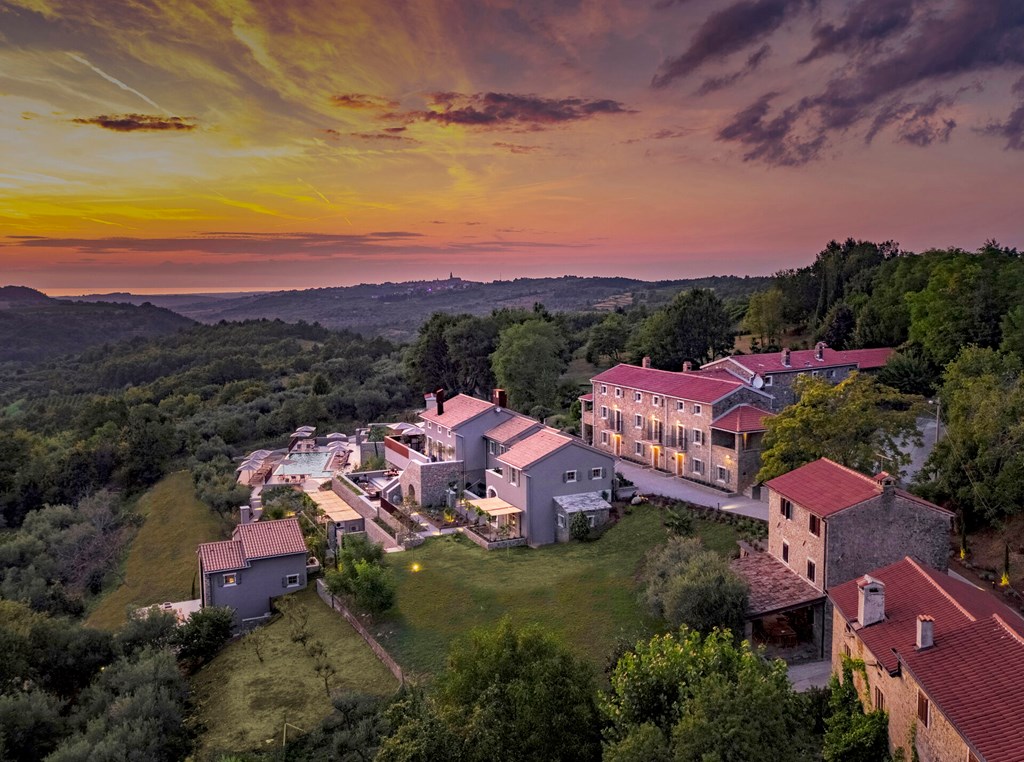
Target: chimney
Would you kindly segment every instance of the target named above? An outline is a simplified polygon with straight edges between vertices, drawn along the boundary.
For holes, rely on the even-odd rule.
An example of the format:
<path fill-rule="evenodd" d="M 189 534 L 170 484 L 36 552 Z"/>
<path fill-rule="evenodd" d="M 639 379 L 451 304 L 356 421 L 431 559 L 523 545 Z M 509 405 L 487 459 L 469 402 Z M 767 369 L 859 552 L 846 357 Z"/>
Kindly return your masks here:
<path fill-rule="evenodd" d="M 784 348 L 781 353 L 781 362 L 784 367 L 790 367 L 790 348 Z"/>
<path fill-rule="evenodd" d="M 240 524 L 247 524 L 251 523 L 252 519 L 252 508 L 248 505 L 243 505 L 239 507 L 240 520 Z"/>
<path fill-rule="evenodd" d="M 643 356 L 641 363 L 641 368 L 651 368 L 651 360 L 650 356 Z"/>
<path fill-rule="evenodd" d="M 916 638 L 916 646 L 917 650 L 923 650 L 934 646 L 934 618 L 929 615 L 922 614 L 917 617 Z"/>
<path fill-rule="evenodd" d="M 443 415 L 444 411 L 445 391 L 444 389 L 439 389 L 435 391 L 436 401 L 436 414 L 439 416 Z"/>
<path fill-rule="evenodd" d="M 492 390 L 492 404 L 499 408 L 507 408 L 507 398 L 506 391 L 503 389 L 497 388 Z"/>
<path fill-rule="evenodd" d="M 692 368 L 692 362 L 690 361 L 685 361 L 682 366 L 682 371 L 685 372 L 691 372 Z"/>
<path fill-rule="evenodd" d="M 815 344 L 815 359 L 818 361 L 823 361 L 823 354 L 824 350 L 827 346 L 826 342 L 820 341 Z"/>
<path fill-rule="evenodd" d="M 885 617 L 885 584 L 867 574 L 857 580 L 858 594 L 858 621 L 863 628 L 883 621 Z"/>

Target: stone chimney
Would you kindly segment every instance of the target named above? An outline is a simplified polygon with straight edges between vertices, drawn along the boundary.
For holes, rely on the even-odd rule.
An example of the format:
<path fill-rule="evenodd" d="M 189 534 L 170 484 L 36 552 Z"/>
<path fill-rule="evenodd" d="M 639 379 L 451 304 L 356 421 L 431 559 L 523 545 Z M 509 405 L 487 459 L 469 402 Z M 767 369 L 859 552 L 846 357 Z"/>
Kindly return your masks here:
<path fill-rule="evenodd" d="M 879 580 L 865 575 L 857 580 L 858 594 L 858 621 L 863 628 L 883 621 L 885 617 L 885 585 Z"/>
<path fill-rule="evenodd" d="M 784 348 L 781 353 L 781 364 L 785 367 L 791 367 L 790 352 L 790 348 Z"/>
<path fill-rule="evenodd" d="M 642 358 L 641 365 L 642 368 L 651 368 L 651 356 L 645 356 Z"/>
<path fill-rule="evenodd" d="M 243 505 L 239 507 L 240 520 L 240 524 L 247 524 L 251 523 L 252 519 L 252 510 L 250 505 Z"/>
<path fill-rule="evenodd" d="M 820 341 L 815 344 L 815 358 L 818 362 L 823 361 L 824 357 L 823 356 L 824 350 L 827 346 L 826 342 Z"/>
<path fill-rule="evenodd" d="M 445 391 L 444 389 L 439 389 L 435 391 L 436 403 L 436 414 L 439 416 L 443 415 L 444 411 Z"/>
<path fill-rule="evenodd" d="M 492 390 L 492 404 L 499 408 L 507 408 L 507 398 L 506 391 L 503 389 L 497 388 Z"/>
<path fill-rule="evenodd" d="M 682 371 L 685 372 L 691 372 L 692 368 L 692 362 L 690 361 L 684 361 L 683 365 L 682 366 Z"/>
<path fill-rule="evenodd" d="M 923 650 L 934 646 L 934 618 L 929 615 L 922 614 L 917 617 L 916 636 L 916 646 L 917 650 Z"/>

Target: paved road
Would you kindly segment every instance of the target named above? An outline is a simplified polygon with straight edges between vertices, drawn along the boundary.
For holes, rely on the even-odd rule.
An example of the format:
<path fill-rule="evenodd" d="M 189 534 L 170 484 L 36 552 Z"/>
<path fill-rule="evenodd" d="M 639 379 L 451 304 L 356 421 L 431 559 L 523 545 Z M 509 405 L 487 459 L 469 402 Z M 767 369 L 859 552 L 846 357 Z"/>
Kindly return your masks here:
<path fill-rule="evenodd" d="M 625 461 L 619 460 L 616 465 L 616 470 L 635 483 L 641 494 L 656 494 L 687 501 L 700 505 L 718 508 L 727 512 L 767 520 L 768 516 L 768 504 L 741 496 L 731 497 L 720 492 L 668 474 Z"/>

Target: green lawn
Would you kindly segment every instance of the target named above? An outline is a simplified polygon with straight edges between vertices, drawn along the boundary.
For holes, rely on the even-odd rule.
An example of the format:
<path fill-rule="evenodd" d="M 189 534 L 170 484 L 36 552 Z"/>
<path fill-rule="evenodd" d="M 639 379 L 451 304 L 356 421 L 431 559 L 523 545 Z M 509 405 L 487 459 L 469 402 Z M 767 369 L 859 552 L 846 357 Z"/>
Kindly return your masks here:
<path fill-rule="evenodd" d="M 265 627 L 266 643 L 261 649 L 263 662 L 258 659 L 251 645 L 243 639 L 230 644 L 192 679 L 197 719 L 205 729 L 200 738 L 201 759 L 216 751 L 239 751 L 280 745 L 285 722 L 309 731 L 329 714 L 332 708 L 322 680 L 314 671 L 313 661 L 302 645 L 291 640 L 289 623 L 282 616 Z M 312 585 L 294 596 L 301 607 L 308 612 L 308 630 L 325 645 L 330 660 L 338 672 L 330 681 L 332 690 L 351 690 L 385 696 L 398 688 L 397 682 L 347 622 L 319 599 Z M 299 733 L 290 727 L 289 734 Z"/>
<path fill-rule="evenodd" d="M 508 613 L 516 623 L 538 623 L 560 636 L 569 646 L 600 670 L 621 637 L 631 641 L 649 634 L 659 626 L 643 611 L 636 599 L 635 573 L 646 550 L 667 539 L 658 508 L 641 505 L 595 542 L 487 551 L 458 536 L 433 539 L 414 550 L 387 556 L 398 577 L 398 603 L 395 611 L 376 626 L 379 640 L 406 669 L 414 673 L 435 673 L 442 667 L 450 641 L 477 626 L 492 623 Z M 694 527 L 710 548 L 730 555 L 735 549 L 736 534 L 731 526 L 697 520 Z"/>
<path fill-rule="evenodd" d="M 124 623 L 128 608 L 169 601 L 187 600 L 191 597 L 194 576 L 197 571 L 196 547 L 199 543 L 221 539 L 224 533 L 222 519 L 196 498 L 191 478 L 187 472 L 177 472 L 162 479 L 138 500 L 137 511 L 146 518 L 133 541 L 123 569 L 123 583 L 101 599 L 85 621 L 87 625 L 112 631 Z"/>

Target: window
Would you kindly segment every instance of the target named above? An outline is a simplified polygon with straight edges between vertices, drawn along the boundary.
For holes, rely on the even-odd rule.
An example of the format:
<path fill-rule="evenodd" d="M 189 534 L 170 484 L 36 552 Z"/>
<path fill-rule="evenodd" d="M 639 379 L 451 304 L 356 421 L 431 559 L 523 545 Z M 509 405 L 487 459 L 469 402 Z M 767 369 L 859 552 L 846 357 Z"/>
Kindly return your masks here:
<path fill-rule="evenodd" d="M 637 413 L 634 418 L 634 424 L 635 428 L 640 429 L 643 427 L 643 417 Z"/>
<path fill-rule="evenodd" d="M 577 481 L 577 470 L 567 470 L 564 475 L 564 481 L 567 483 L 573 483 Z"/>
<path fill-rule="evenodd" d="M 821 528 L 821 521 L 819 517 L 815 515 L 811 514 L 809 517 L 809 530 L 812 535 L 816 536 L 820 536 Z"/>
<path fill-rule="evenodd" d="M 696 415 L 702 415 L 702 405 L 694 403 L 693 408 L 693 414 Z"/>
<path fill-rule="evenodd" d="M 874 707 L 876 711 L 885 711 L 885 704 L 884 695 L 880 689 L 876 686 L 874 689 Z"/>
<path fill-rule="evenodd" d="M 228 574 L 223 574 L 223 586 L 233 586 L 237 585 L 237 575 L 233 573 Z"/>
<path fill-rule="evenodd" d="M 643 398 L 643 394 L 639 391 L 635 391 L 634 394 L 634 401 L 637 402 L 642 402 Z"/>
<path fill-rule="evenodd" d="M 816 570 L 816 566 L 814 561 L 808 560 L 807 562 L 806 573 L 807 579 L 812 582 L 815 581 Z"/>
<path fill-rule="evenodd" d="M 608 417 L 608 407 L 606 406 L 602 406 L 600 410 L 601 410 L 601 418 L 603 419 L 607 419 Z"/>
<path fill-rule="evenodd" d="M 698 429 L 693 429 L 693 434 L 692 441 L 695 446 L 700 446 L 703 442 L 703 434 L 702 430 Z"/>
<path fill-rule="evenodd" d="M 512 486 L 518 486 L 520 473 L 519 469 L 511 468 L 509 470 L 509 481 Z"/>
<path fill-rule="evenodd" d="M 590 528 L 594 528 L 596 525 L 596 516 L 593 514 L 587 514 L 588 523 Z"/>
<path fill-rule="evenodd" d="M 788 564 L 789 560 L 789 543 L 784 541 L 782 545 L 782 561 Z"/>
<path fill-rule="evenodd" d="M 558 513 L 557 518 L 557 526 L 560 528 L 566 528 L 566 519 L 564 515 Z"/>
<path fill-rule="evenodd" d="M 819 371 L 815 370 L 813 370 L 811 374 L 815 378 L 819 376 Z"/>
<path fill-rule="evenodd" d="M 764 377 L 764 387 L 769 387 L 773 385 L 773 377 L 769 375 Z"/>
<path fill-rule="evenodd" d="M 603 395 L 607 395 L 607 386 L 605 385 L 601 385 L 600 389 L 600 393 Z"/>
<path fill-rule="evenodd" d="M 720 482 L 728 484 L 729 482 L 730 473 L 729 470 L 719 465 L 716 469 L 716 479 Z"/>
<path fill-rule="evenodd" d="M 686 411 L 685 410 L 685 402 L 681 401 L 677 401 L 677 411 L 682 412 Z"/>
<path fill-rule="evenodd" d="M 919 689 L 918 694 L 918 706 L 917 713 L 919 722 L 926 728 L 929 726 L 930 714 L 930 703 L 928 698 Z"/>
<path fill-rule="evenodd" d="M 604 471 L 603 467 L 591 468 L 590 477 L 593 480 L 603 479 L 604 475 Z"/>
<path fill-rule="evenodd" d="M 291 574 L 286 576 L 285 581 L 285 587 L 295 587 L 299 586 L 300 582 L 300 574 Z"/>
<path fill-rule="evenodd" d="M 606 430 L 601 432 L 601 443 L 606 445 L 609 444 L 609 432 Z"/>
<path fill-rule="evenodd" d="M 844 653 L 847 658 L 851 658 L 852 656 L 851 648 L 850 648 L 849 644 L 844 644 L 843 649 L 844 649 Z"/>
<path fill-rule="evenodd" d="M 704 474 L 704 467 L 703 462 L 699 459 L 692 459 L 692 472 L 699 474 Z"/>
<path fill-rule="evenodd" d="M 496 446 L 494 441 L 489 441 L 488 446 L 488 450 L 489 454 L 494 455 L 496 451 Z"/>
<path fill-rule="evenodd" d="M 616 389 L 615 387 L 615 397 L 620 398 L 624 395 L 623 394 L 622 389 L 617 387 Z"/>
<path fill-rule="evenodd" d="M 655 395 L 653 396 L 652 397 L 652 405 L 657 407 L 661 405 L 661 400 L 659 396 Z"/>
<path fill-rule="evenodd" d="M 640 442 L 635 442 L 635 455 L 640 456 L 644 456 L 644 444 Z"/>
<path fill-rule="evenodd" d="M 827 371 L 826 372 L 826 376 L 829 378 L 833 378 L 835 374 L 835 370 L 829 370 Z"/>
<path fill-rule="evenodd" d="M 792 520 L 792 503 L 787 499 L 783 498 L 780 503 L 780 513 L 788 520 Z"/>

